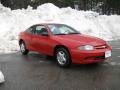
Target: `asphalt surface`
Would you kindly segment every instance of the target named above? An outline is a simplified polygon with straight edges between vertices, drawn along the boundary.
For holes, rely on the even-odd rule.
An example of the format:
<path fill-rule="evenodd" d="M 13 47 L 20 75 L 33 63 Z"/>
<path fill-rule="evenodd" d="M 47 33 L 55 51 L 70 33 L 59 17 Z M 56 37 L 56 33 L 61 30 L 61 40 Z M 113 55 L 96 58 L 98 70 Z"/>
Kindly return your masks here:
<path fill-rule="evenodd" d="M 110 43 L 113 47 L 112 57 L 108 60 L 104 62 L 97 65 L 72 65 L 70 68 L 66 69 L 65 69 L 58 67 L 53 59 L 48 58 L 44 55 L 39 54 L 35 53 L 31 53 L 27 56 L 22 56 L 19 52 L 17 53 L 10 54 L 4 55 L 0 55 L 0 70 L 4 73 L 6 82 L 5 83 L 0 85 L 0 90 L 120 90 L 120 41 L 112 41 L 114 42 L 110 42 Z"/>

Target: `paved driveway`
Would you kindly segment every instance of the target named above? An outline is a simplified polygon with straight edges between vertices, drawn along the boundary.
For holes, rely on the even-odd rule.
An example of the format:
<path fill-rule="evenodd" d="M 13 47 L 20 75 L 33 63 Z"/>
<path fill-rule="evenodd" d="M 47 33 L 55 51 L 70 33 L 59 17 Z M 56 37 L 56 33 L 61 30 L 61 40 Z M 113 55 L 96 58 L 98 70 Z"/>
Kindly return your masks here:
<path fill-rule="evenodd" d="M 113 53 L 112 58 L 105 62 L 101 63 L 98 65 L 72 65 L 72 67 L 68 69 L 64 69 L 57 66 L 54 60 L 46 58 L 46 56 L 35 53 L 31 53 L 27 56 L 23 56 L 19 53 L 20 52 L 6 55 L 0 55 L 0 68 L 3 72 L 5 76 L 6 80 L 6 81 L 4 84 L 0 85 L 0 90 L 119 90 L 120 88 L 120 41 L 115 41 L 113 42 L 109 42 L 112 44 L 113 48 Z"/>

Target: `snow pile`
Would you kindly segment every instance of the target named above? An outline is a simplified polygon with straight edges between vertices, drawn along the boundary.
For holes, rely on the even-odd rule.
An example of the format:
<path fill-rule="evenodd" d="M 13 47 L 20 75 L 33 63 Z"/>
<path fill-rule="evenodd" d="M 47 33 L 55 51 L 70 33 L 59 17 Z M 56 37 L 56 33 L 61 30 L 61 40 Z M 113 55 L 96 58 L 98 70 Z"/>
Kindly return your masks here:
<path fill-rule="evenodd" d="M 0 84 L 4 82 L 5 82 L 4 76 L 2 72 L 0 70 Z"/>
<path fill-rule="evenodd" d="M 24 30 L 30 26 L 37 23 L 46 22 L 51 22 L 64 23 L 69 25 L 80 31 L 81 33 L 91 35 L 102 38 L 106 40 L 111 40 L 120 38 L 120 16 L 115 15 L 111 16 L 100 15 L 97 13 L 90 11 L 78 11 L 71 8 L 70 7 L 66 8 L 59 8 L 54 5 L 50 3 L 49 3 L 38 6 L 38 8 L 34 10 L 32 7 L 28 6 L 28 8 L 26 9 L 10 10 L 12 9 L 7 8 L 0 4 L 0 43 L 0 53 L 7 53 L 17 51 L 19 50 L 18 41 L 17 43 L 19 31 L 20 32 Z"/>

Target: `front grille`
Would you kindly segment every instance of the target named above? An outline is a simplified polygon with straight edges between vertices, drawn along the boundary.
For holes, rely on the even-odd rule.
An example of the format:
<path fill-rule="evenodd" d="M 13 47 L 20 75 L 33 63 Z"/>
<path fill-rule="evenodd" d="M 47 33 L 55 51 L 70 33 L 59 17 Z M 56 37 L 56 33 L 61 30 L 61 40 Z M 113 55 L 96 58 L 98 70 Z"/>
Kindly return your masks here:
<path fill-rule="evenodd" d="M 105 59 L 105 56 L 104 55 L 102 56 L 95 57 L 95 60 L 101 60 Z"/>
<path fill-rule="evenodd" d="M 104 49 L 108 47 L 105 43 L 104 45 L 95 46 L 95 49 Z"/>

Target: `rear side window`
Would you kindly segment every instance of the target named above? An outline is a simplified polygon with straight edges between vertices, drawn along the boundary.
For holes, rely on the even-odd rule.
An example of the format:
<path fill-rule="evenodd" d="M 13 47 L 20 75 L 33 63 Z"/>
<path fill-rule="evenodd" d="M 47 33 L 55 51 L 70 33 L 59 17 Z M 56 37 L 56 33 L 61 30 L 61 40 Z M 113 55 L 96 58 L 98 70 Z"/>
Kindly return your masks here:
<path fill-rule="evenodd" d="M 32 33 L 32 28 L 28 28 L 25 32 L 30 33 Z"/>

